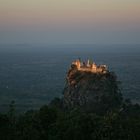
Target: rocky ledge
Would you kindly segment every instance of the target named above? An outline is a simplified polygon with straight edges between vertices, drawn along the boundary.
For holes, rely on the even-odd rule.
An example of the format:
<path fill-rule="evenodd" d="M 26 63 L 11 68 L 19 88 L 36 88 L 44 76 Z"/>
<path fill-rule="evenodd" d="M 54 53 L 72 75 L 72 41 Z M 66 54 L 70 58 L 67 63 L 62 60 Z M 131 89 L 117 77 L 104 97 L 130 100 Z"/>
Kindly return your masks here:
<path fill-rule="evenodd" d="M 122 101 L 122 95 L 119 89 L 116 75 L 112 72 L 102 73 L 95 73 L 84 71 L 80 71 L 75 67 L 72 66 L 68 72 L 67 75 L 66 80 L 66 84 L 63 92 L 64 98 L 63 96 L 63 101 L 65 108 L 69 108 L 80 107 L 84 108 L 88 110 L 103 110 L 105 111 L 114 108 L 119 107 Z"/>

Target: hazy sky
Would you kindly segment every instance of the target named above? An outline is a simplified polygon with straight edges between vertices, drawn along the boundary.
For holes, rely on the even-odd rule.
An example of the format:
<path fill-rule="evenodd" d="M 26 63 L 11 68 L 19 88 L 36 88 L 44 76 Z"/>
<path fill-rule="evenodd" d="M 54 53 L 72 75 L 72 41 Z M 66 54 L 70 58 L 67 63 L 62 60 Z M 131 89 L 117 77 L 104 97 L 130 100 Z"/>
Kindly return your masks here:
<path fill-rule="evenodd" d="M 0 43 L 62 43 L 102 43 L 100 44 L 107 43 L 118 43 L 116 44 L 125 43 L 140 43 L 140 0 L 0 0 Z"/>

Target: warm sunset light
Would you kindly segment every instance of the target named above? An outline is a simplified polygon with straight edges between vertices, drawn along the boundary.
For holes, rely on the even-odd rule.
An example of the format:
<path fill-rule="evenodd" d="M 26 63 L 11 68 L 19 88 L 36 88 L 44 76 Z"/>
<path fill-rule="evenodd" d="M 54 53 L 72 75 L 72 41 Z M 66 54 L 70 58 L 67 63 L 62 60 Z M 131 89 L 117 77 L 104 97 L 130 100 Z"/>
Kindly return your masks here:
<path fill-rule="evenodd" d="M 0 0 L 0 140 L 140 140 L 140 0 Z"/>
<path fill-rule="evenodd" d="M 26 0 L 22 1 L 16 0 L 1 0 L 0 5 L 0 35 L 1 37 L 0 42 L 24 42 L 31 42 L 62 43 L 96 43 L 115 43 L 118 41 L 122 43 L 139 43 L 140 41 L 138 37 L 140 34 L 140 0 L 108 0 L 104 1 L 96 0 L 39 0 Z M 32 39 L 28 39 L 30 36 Z"/>

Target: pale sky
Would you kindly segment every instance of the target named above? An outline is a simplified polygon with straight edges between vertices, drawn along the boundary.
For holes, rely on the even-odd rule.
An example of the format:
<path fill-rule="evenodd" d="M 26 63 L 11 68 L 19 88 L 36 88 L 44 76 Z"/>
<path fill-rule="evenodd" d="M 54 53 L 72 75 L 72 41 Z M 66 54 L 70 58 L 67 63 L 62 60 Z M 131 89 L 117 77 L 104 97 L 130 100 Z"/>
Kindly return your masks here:
<path fill-rule="evenodd" d="M 106 44 L 115 43 L 119 44 L 121 43 L 136 44 L 140 44 L 140 0 L 0 0 L 0 43 L 53 43 L 57 44 L 66 43 L 86 43 L 90 44 L 93 43 Z"/>

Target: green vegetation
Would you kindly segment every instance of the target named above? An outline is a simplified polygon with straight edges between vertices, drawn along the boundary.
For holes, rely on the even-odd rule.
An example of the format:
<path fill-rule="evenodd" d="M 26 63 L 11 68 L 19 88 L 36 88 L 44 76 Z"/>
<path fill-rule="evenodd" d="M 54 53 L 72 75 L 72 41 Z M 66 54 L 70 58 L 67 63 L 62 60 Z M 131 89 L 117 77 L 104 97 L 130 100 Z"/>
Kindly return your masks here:
<path fill-rule="evenodd" d="M 26 112 L 21 115 L 16 115 L 14 104 L 14 102 L 11 103 L 9 111 L 7 114 L 0 114 L 0 140 L 139 140 L 140 138 L 140 107 L 138 104 L 132 105 L 130 101 L 126 100 L 122 105 L 120 109 L 118 109 L 106 112 L 104 115 L 99 115 L 98 112 L 86 112 L 79 108 L 75 108 L 71 110 L 65 110 L 61 108 L 61 100 L 55 99 L 51 105 L 46 105 L 42 107 L 38 110 L 31 110 Z"/>

